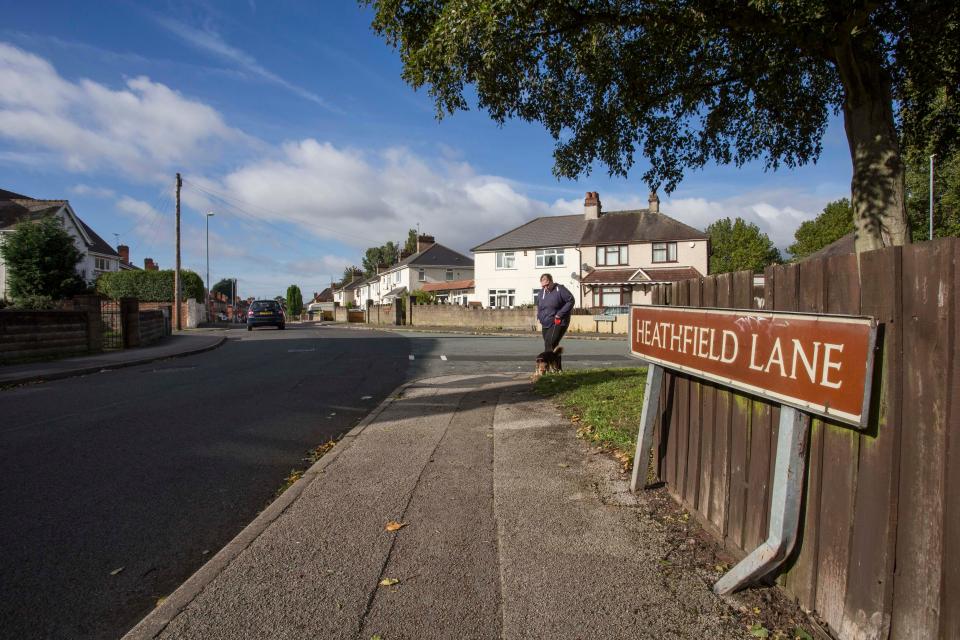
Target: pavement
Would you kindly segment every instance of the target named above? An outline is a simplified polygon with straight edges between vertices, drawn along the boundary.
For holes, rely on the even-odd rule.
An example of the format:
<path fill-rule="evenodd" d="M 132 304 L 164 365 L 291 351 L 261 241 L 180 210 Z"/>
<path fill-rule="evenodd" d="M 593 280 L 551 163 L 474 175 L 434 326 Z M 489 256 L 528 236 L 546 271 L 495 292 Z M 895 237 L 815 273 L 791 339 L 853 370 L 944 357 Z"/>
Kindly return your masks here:
<path fill-rule="evenodd" d="M 127 634 L 128 640 L 152 638 L 382 638 L 660 638 L 745 637 L 747 633 L 730 619 L 728 608 L 695 573 L 665 569 L 661 561 L 676 544 L 646 512 L 644 495 L 633 496 L 615 461 L 576 439 L 571 425 L 550 402 L 532 394 L 528 376 L 512 374 L 438 376 L 409 383 L 397 389 L 226 546 Z M 398 531 L 385 530 L 391 520 L 404 524 Z"/>
<path fill-rule="evenodd" d="M 221 332 L 204 331 L 200 332 L 185 331 L 175 333 L 150 346 L 122 350 L 110 351 L 94 355 L 10 365 L 0 366 L 0 387 L 60 379 L 138 365 L 160 360 L 191 355 L 217 348 L 225 342 L 226 336 Z"/>

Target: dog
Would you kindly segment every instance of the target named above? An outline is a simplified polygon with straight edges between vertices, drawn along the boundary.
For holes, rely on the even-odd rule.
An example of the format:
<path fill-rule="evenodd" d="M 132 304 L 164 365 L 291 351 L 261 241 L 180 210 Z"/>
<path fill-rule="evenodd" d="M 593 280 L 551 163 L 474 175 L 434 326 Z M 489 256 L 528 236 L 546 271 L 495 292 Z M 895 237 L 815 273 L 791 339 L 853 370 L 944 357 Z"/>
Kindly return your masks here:
<path fill-rule="evenodd" d="M 558 373 L 562 372 L 562 362 L 561 355 L 564 347 L 558 346 L 552 351 L 545 351 L 539 354 L 536 359 L 536 366 L 532 381 L 535 381 L 548 372 L 553 371 Z"/>

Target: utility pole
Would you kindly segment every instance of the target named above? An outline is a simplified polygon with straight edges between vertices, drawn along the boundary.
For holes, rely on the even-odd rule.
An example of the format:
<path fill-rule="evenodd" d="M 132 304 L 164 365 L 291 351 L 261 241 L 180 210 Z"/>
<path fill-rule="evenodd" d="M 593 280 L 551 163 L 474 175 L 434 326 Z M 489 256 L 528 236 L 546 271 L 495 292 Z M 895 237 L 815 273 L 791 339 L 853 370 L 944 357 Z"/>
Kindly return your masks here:
<path fill-rule="evenodd" d="M 183 330 L 181 312 L 182 297 L 181 290 L 181 213 L 180 196 L 182 184 L 181 174 L 177 172 L 176 177 L 176 247 L 174 289 L 174 312 L 176 320 L 175 325 L 178 331 Z"/>
<path fill-rule="evenodd" d="M 216 215 L 212 212 L 208 212 L 206 215 L 206 297 L 205 302 L 207 309 L 208 316 L 212 315 L 210 287 L 209 253 L 209 223 L 210 217 Z M 212 321 L 210 317 L 208 317 L 208 321 Z"/>
<path fill-rule="evenodd" d="M 930 162 L 929 175 L 929 240 L 933 240 L 934 236 L 933 216 L 934 210 L 934 160 L 937 155 L 933 154 L 929 157 Z"/>

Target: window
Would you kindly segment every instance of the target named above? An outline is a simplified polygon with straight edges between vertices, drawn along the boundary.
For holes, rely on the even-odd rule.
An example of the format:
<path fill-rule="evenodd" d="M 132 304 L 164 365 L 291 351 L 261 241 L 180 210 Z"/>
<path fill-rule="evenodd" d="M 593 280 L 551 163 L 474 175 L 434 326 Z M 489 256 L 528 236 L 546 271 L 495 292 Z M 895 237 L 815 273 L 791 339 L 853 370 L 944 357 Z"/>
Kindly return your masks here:
<path fill-rule="evenodd" d="M 399 283 L 400 281 L 400 272 L 399 270 L 395 272 L 394 277 L 394 281 L 395 283 Z"/>
<path fill-rule="evenodd" d="M 539 305 L 539 300 L 542 289 L 538 288 L 537 289 L 533 289 L 533 304 L 535 305 Z"/>
<path fill-rule="evenodd" d="M 488 289 L 489 307 L 513 307 L 515 303 L 515 289 Z"/>
<path fill-rule="evenodd" d="M 652 260 L 654 263 L 667 262 L 677 262 L 677 246 L 676 242 L 670 242 L 668 243 L 653 243 L 653 256 Z"/>
<path fill-rule="evenodd" d="M 630 303 L 631 291 L 631 287 L 610 286 L 612 287 L 601 287 L 595 291 L 594 298 L 595 306 L 606 307 L 622 306 Z"/>
<path fill-rule="evenodd" d="M 447 281 L 453 281 L 454 279 L 454 273 L 453 269 L 447 269 L 445 275 L 446 282 Z"/>
<path fill-rule="evenodd" d="M 625 265 L 629 264 L 628 251 L 628 245 L 615 245 L 611 246 L 598 246 L 596 250 L 596 262 L 597 266 L 606 266 Z"/>
<path fill-rule="evenodd" d="M 422 268 L 418 270 L 418 281 L 423 283 L 426 279 L 425 272 L 426 271 Z"/>
<path fill-rule="evenodd" d="M 496 269 L 515 269 L 515 252 L 511 251 L 505 251 L 496 253 Z"/>
<path fill-rule="evenodd" d="M 547 267 L 564 266 L 564 250 L 557 248 L 548 248 L 546 249 L 540 249 L 536 250 L 536 267 L 540 268 Z"/>
<path fill-rule="evenodd" d="M 109 263 L 107 259 L 99 257 L 95 257 L 95 271 L 109 271 L 110 269 Z"/>

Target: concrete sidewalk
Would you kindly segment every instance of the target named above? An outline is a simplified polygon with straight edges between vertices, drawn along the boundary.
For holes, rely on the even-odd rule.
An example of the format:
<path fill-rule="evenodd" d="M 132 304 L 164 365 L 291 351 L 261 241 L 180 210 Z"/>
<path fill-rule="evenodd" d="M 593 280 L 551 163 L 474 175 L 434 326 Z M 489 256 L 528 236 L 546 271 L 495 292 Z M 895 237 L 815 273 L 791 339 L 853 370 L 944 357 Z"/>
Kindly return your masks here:
<path fill-rule="evenodd" d="M 180 332 L 166 338 L 151 346 L 124 350 L 110 351 L 93 355 L 21 364 L 7 365 L 0 367 L 0 386 L 6 386 L 58 379 L 82 375 L 143 364 L 158 360 L 189 355 L 217 348 L 225 342 L 227 336 L 222 332 L 208 332 L 200 333 Z"/>
<path fill-rule="evenodd" d="M 383 638 L 727 638 L 747 635 L 725 614 L 727 607 L 696 574 L 663 570 L 661 560 L 674 543 L 639 507 L 613 461 L 582 443 L 549 401 L 533 396 L 526 376 L 445 376 L 411 383 L 383 403 L 214 558 L 127 634 L 126 638 Z M 398 532 L 384 530 L 389 520 L 405 523 Z"/>

